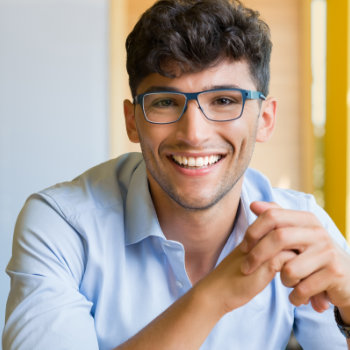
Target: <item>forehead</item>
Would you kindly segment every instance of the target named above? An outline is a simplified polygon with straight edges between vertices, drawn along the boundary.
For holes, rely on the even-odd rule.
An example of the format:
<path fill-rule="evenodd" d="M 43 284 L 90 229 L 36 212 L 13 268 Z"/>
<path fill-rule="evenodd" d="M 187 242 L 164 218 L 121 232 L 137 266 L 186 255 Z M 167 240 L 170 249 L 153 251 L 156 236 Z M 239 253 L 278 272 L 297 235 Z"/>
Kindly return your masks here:
<path fill-rule="evenodd" d="M 190 73 L 184 73 L 174 78 L 165 77 L 157 73 L 153 73 L 144 78 L 139 85 L 137 89 L 138 94 L 151 90 L 157 90 L 157 88 L 169 88 L 184 92 L 196 92 L 210 89 L 216 87 L 221 87 L 234 86 L 245 89 L 252 90 L 256 89 L 256 85 L 253 80 L 250 71 L 248 63 L 245 60 L 237 61 L 224 60 L 214 66 L 210 67 L 198 72 Z"/>

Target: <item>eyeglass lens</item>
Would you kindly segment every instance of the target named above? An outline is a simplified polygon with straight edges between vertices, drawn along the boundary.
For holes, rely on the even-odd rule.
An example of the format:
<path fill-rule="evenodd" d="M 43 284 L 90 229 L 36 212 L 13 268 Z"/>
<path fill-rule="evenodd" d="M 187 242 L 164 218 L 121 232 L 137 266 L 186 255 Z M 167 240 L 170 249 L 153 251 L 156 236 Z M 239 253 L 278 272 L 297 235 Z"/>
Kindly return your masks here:
<path fill-rule="evenodd" d="M 209 91 L 198 94 L 198 101 L 201 108 L 206 117 L 209 119 L 221 121 L 226 120 L 231 120 L 237 118 L 241 115 L 243 106 L 243 97 L 241 91 L 231 90 L 223 90 L 219 91 Z M 159 123 L 167 123 L 175 121 L 179 119 L 183 112 L 186 104 L 186 96 L 180 93 L 165 93 L 152 93 L 144 95 L 144 111 L 146 116 L 149 121 Z"/>

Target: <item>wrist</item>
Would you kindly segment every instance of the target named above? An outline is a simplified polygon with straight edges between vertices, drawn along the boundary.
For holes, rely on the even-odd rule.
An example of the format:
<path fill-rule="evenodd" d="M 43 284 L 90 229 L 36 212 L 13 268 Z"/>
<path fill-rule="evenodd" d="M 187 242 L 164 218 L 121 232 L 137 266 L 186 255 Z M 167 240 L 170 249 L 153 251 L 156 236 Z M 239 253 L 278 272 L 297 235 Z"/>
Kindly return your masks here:
<path fill-rule="evenodd" d="M 209 276 L 208 276 L 203 279 L 197 283 L 193 289 L 196 289 L 196 294 L 201 303 L 202 307 L 206 308 L 209 314 L 213 315 L 218 321 L 225 315 L 228 311 L 224 302 L 224 299 L 221 294 L 219 290 L 215 287 L 216 285 Z"/>

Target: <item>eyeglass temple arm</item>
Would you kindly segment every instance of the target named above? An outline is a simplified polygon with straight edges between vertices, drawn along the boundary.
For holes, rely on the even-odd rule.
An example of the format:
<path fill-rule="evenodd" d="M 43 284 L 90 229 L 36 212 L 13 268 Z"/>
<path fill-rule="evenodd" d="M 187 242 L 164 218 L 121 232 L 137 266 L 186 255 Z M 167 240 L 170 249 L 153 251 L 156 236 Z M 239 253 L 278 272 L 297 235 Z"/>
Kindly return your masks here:
<path fill-rule="evenodd" d="M 258 91 L 253 91 L 250 90 L 246 91 L 246 98 L 249 99 L 259 99 L 266 100 L 266 96 L 260 92 Z"/>

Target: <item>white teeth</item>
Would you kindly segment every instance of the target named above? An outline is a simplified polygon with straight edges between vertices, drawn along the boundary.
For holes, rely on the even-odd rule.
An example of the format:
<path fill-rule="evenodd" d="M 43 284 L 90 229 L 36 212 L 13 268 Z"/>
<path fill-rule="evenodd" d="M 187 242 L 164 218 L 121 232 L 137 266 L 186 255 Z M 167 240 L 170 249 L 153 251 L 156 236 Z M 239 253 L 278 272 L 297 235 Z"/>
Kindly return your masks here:
<path fill-rule="evenodd" d="M 203 166 L 204 162 L 204 159 L 202 157 L 198 157 L 197 159 L 196 157 L 196 161 L 195 163 L 196 167 L 200 167 Z"/>
<path fill-rule="evenodd" d="M 189 157 L 188 160 L 188 166 L 192 167 L 196 165 L 196 161 L 194 157 Z"/>
<path fill-rule="evenodd" d="M 210 165 L 214 164 L 219 160 L 222 158 L 218 155 L 214 155 L 202 157 L 187 157 L 183 156 L 173 155 L 172 157 L 175 162 L 181 165 L 183 165 L 191 167 L 201 167 Z"/>
<path fill-rule="evenodd" d="M 183 157 L 179 156 L 173 155 L 175 156 L 172 156 L 175 161 L 180 164 L 183 164 L 182 158 Z"/>

